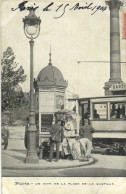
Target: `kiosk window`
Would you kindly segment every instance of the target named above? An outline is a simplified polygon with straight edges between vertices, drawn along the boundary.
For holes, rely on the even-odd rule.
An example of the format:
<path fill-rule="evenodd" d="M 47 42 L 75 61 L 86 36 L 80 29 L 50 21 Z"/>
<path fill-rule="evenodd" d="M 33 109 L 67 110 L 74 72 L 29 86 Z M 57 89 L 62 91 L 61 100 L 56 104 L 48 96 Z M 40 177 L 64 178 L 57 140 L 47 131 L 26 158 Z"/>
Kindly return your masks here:
<path fill-rule="evenodd" d="M 112 103 L 110 103 L 110 118 L 113 119 L 122 119 L 126 120 L 126 102 L 115 102 L 117 103 L 114 102 Z"/>
<path fill-rule="evenodd" d="M 94 104 L 93 109 L 93 119 L 96 120 L 102 120 L 107 119 L 107 103 L 98 103 L 100 104 L 96 103 L 98 104 Z"/>
<path fill-rule="evenodd" d="M 52 125 L 53 118 L 53 114 L 41 114 L 41 131 L 44 132 L 49 132 L 49 130 Z"/>

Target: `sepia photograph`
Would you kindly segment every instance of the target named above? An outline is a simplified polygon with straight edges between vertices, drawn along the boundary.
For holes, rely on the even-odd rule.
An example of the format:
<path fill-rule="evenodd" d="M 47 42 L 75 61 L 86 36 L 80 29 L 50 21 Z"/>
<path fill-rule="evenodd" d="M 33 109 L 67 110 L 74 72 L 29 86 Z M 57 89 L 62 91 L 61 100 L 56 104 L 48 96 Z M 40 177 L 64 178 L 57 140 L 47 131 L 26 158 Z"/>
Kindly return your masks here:
<path fill-rule="evenodd" d="M 87 185 L 113 186 L 112 177 L 126 178 L 126 0 L 55 0 L 54 2 L 49 0 L 30 0 L 26 1 L 18 0 L 1 0 L 1 170 L 3 193 L 14 193 L 9 190 L 9 184 L 13 183 L 15 189 L 20 187 L 18 193 L 35 193 L 25 188 L 30 185 L 49 185 L 54 187 L 54 185 L 80 186 Z M 71 177 L 74 182 L 59 182 L 66 179 Z M 107 181 L 99 181 L 101 177 Z M 51 178 L 57 180 L 51 183 Z M 23 185 L 26 190 L 20 190 Z M 122 190 L 121 194 L 125 193 L 126 190 Z M 48 182 L 40 182 L 48 179 Z M 91 189 L 88 193 L 94 193 Z M 95 183 L 91 181 L 94 178 Z"/>

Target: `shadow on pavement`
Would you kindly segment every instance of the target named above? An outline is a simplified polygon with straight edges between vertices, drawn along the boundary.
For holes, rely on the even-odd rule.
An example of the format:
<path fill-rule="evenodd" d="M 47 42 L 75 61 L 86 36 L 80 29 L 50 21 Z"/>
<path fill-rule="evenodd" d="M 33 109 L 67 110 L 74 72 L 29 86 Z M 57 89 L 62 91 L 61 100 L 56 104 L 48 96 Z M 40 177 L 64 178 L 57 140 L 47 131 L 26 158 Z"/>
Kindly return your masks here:
<path fill-rule="evenodd" d="M 82 168 L 71 169 L 73 170 L 69 169 L 59 172 L 61 173 L 60 176 L 71 177 L 126 177 L 126 170 L 119 169 L 115 169 L 99 168 L 86 168 L 80 167 Z"/>
<path fill-rule="evenodd" d="M 24 163 L 25 163 L 25 157 L 19 156 L 12 156 L 13 158 L 19 160 Z"/>
<path fill-rule="evenodd" d="M 19 156 L 15 156 L 11 154 L 5 153 L 3 154 L 6 155 L 18 160 L 21 160 L 19 161 L 24 162 L 25 158 L 26 157 Z"/>
<path fill-rule="evenodd" d="M 26 154 L 26 150 L 22 150 L 14 149 L 8 149 L 8 151 L 12 151 L 20 153 Z"/>

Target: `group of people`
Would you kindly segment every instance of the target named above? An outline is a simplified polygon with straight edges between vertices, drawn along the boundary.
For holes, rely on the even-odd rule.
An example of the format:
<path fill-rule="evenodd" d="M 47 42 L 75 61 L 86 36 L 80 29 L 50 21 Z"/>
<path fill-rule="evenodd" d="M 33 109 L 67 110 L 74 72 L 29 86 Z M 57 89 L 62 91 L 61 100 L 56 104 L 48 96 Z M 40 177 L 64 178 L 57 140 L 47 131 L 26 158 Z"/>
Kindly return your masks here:
<path fill-rule="evenodd" d="M 114 119 L 126 119 L 125 114 L 125 106 L 123 105 L 116 105 L 118 106 L 117 109 L 115 104 L 112 105 L 111 114 L 111 118 Z"/>
<path fill-rule="evenodd" d="M 92 137 L 93 129 L 90 124 L 89 126 L 88 119 L 85 119 L 85 121 L 84 125 L 80 127 L 79 134 L 74 140 L 71 146 L 69 146 L 71 149 L 71 154 L 73 157 L 73 159 L 78 159 L 89 160 L 90 154 L 91 156 L 92 144 Z M 67 137 L 66 135 L 65 137 L 65 132 L 66 128 L 65 121 L 56 121 L 56 123 L 52 125 L 51 129 L 50 130 L 51 137 L 50 140 L 50 149 L 49 162 L 52 162 L 53 158 L 54 145 L 56 145 L 56 160 L 54 161 L 58 162 L 59 158 L 59 150 L 60 144 L 64 144 L 64 138 L 65 140 L 66 138 L 68 143 L 69 141 Z M 82 159 L 82 152 L 84 157 Z M 63 149 L 63 146 L 62 147 Z"/>

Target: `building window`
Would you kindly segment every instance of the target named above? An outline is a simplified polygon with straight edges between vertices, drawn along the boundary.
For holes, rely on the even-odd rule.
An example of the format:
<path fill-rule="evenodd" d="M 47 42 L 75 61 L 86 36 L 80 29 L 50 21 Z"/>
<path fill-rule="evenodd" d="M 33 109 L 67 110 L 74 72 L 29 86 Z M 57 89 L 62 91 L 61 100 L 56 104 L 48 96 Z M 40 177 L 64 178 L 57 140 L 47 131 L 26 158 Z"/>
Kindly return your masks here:
<path fill-rule="evenodd" d="M 93 109 L 93 120 L 106 120 L 107 118 L 107 103 L 96 103 L 98 104 L 94 104 Z"/>
<path fill-rule="evenodd" d="M 110 118 L 113 119 L 119 119 L 124 120 L 122 119 L 126 120 L 126 102 L 113 102 L 111 103 L 110 104 Z"/>

